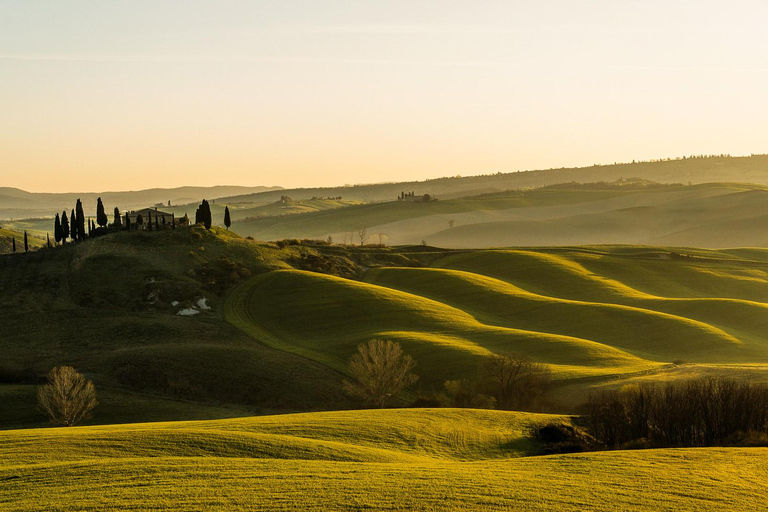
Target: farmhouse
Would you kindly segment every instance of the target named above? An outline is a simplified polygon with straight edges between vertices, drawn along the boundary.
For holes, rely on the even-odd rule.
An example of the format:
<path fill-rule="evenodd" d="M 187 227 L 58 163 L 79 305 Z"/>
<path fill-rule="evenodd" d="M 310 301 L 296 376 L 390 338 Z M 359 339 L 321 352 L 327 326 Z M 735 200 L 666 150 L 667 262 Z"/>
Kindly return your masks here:
<path fill-rule="evenodd" d="M 137 225 L 137 220 L 140 215 L 142 219 L 142 224 L 146 226 L 150 218 L 151 218 L 153 224 L 155 224 L 155 218 L 160 225 L 171 225 L 175 223 L 180 226 L 184 219 L 176 219 L 173 213 L 166 212 L 158 210 L 156 206 L 152 208 L 145 208 L 140 210 L 130 211 L 126 212 L 125 216 L 129 219 L 132 226 Z"/>

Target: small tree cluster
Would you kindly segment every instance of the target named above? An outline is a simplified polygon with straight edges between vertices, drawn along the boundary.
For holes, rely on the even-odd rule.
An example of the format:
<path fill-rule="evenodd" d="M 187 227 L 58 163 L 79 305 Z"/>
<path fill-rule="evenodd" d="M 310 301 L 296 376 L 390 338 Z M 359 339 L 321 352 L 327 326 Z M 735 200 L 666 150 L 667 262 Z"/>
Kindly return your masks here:
<path fill-rule="evenodd" d="M 587 403 L 589 433 L 608 447 L 620 447 L 629 443 L 644 443 L 656 446 L 710 446 L 724 444 L 741 433 L 755 432 L 768 433 L 768 387 L 727 378 L 710 377 L 663 385 L 647 384 L 628 386 L 619 391 L 604 391 L 592 395 Z"/>

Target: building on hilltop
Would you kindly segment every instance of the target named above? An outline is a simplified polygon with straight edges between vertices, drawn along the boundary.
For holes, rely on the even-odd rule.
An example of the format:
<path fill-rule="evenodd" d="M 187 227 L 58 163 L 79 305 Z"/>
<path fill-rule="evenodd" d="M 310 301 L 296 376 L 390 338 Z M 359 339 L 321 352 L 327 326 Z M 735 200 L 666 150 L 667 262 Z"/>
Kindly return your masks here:
<path fill-rule="evenodd" d="M 136 226 L 138 217 L 141 216 L 143 226 L 146 227 L 151 217 L 154 226 L 155 221 L 157 218 L 157 223 L 161 226 L 171 226 L 175 224 L 178 226 L 189 225 L 189 220 L 187 216 L 180 219 L 176 219 L 174 214 L 172 213 L 161 211 L 155 206 L 155 207 L 126 212 L 124 217 L 130 220 L 131 226 Z"/>

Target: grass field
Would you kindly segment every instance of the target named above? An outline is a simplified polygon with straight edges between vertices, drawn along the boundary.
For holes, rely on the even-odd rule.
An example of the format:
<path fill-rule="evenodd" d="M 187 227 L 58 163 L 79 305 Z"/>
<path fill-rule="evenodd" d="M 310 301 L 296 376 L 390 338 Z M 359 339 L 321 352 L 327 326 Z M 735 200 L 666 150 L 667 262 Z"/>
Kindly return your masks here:
<path fill-rule="evenodd" d="M 426 510 L 650 510 L 757 510 L 768 497 L 763 461 L 768 451 L 760 448 L 680 449 L 607 452 L 529 457 L 538 447 L 527 435 L 528 427 L 554 420 L 567 422 L 567 418 L 511 412 L 439 409 L 321 413 L 226 420 L 28 430 L 0 432 L 0 511 L 60 510 Z"/>

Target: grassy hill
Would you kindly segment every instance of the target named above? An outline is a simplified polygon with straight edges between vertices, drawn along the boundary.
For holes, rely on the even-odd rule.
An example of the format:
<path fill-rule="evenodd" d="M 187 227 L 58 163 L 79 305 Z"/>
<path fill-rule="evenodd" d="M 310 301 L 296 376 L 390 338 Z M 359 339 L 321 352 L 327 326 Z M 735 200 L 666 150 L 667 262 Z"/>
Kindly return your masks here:
<path fill-rule="evenodd" d="M 459 248 L 559 245 L 583 245 L 596 243 L 711 247 L 768 246 L 768 192 L 763 186 L 720 183 L 708 183 L 703 185 L 638 187 L 630 185 L 607 187 L 603 184 L 584 186 L 576 184 L 427 202 L 390 202 L 352 206 L 334 210 L 299 214 L 288 217 L 266 218 L 234 222 L 232 229 L 241 234 L 263 239 L 302 238 L 325 238 L 330 234 L 336 242 L 358 243 L 357 230 L 365 226 L 370 242 L 378 242 L 380 233 L 384 241 L 394 245 L 426 243 L 437 246 Z"/>
<path fill-rule="evenodd" d="M 19 253 L 24 251 L 24 232 L 0 227 L 0 254 L 12 253 L 13 239 L 16 239 L 16 249 Z M 34 250 L 45 246 L 46 242 L 44 238 L 40 238 L 32 234 L 28 233 L 28 242 L 30 249 Z"/>
<path fill-rule="evenodd" d="M 524 457 L 536 452 L 537 446 L 526 434 L 528 428 L 560 417 L 493 411 L 423 409 L 321 413 L 201 422 L 182 422 L 0 432 L 0 510 L 127 510 L 159 508 L 171 510 L 510 510 L 660 510 L 758 510 L 768 496 L 768 491 L 762 481 L 766 449 L 733 448 L 652 450 Z"/>
<path fill-rule="evenodd" d="M 475 377 L 481 359 L 492 353 L 519 352 L 551 368 L 555 384 L 545 410 L 572 412 L 592 390 L 644 379 L 673 380 L 682 376 L 724 374 L 768 381 L 768 249 L 708 250 L 637 246 L 604 246 L 479 250 L 447 250 L 420 246 L 364 247 L 295 243 L 263 244 L 220 229 L 209 231 L 194 228 L 150 233 L 123 232 L 51 250 L 3 256 L 0 265 L 0 302 L 5 325 L 0 334 L 0 401 L 9 411 L 0 426 L 35 426 L 45 422 L 34 410 L 34 390 L 40 378 L 52 365 L 73 365 L 96 382 L 102 404 L 94 421 L 99 423 L 228 417 L 255 413 L 359 407 L 342 392 L 348 359 L 358 344 L 375 337 L 397 340 L 416 361 L 419 384 L 415 391 L 400 397 L 400 404 L 441 391 L 444 381 Z"/>

